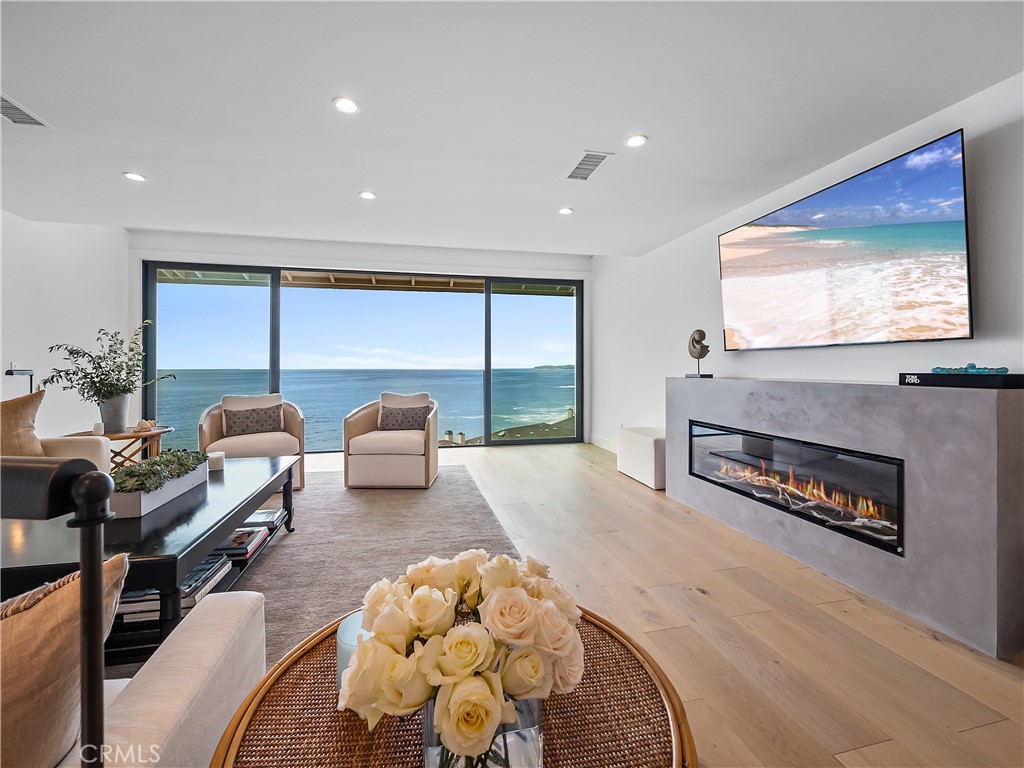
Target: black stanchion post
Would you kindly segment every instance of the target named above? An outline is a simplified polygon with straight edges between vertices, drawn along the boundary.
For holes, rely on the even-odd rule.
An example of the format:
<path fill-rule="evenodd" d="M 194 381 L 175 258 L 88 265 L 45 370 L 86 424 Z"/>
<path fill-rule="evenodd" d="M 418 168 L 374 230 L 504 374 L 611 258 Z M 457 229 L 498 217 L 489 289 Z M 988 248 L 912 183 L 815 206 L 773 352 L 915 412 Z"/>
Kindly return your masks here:
<path fill-rule="evenodd" d="M 103 682 L 104 678 L 103 575 L 103 524 L 115 516 L 109 511 L 109 500 L 114 488 L 111 476 L 98 471 L 85 473 L 76 479 L 72 487 L 72 496 L 76 504 L 74 517 L 67 526 L 80 528 L 81 595 L 80 605 L 81 689 L 81 755 L 94 759 L 90 765 L 103 765 L 102 749 L 104 721 Z"/>

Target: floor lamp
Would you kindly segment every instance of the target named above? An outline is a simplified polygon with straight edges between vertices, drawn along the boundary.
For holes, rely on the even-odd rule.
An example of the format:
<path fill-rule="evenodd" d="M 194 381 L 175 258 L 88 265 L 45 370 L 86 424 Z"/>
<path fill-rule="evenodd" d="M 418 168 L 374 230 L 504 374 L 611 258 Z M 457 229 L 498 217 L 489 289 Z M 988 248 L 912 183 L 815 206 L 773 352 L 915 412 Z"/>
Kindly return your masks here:
<path fill-rule="evenodd" d="M 5 376 L 29 376 L 29 393 L 33 392 L 34 380 L 34 370 L 28 369 L 20 369 L 16 368 L 13 362 L 10 367 L 4 372 Z"/>
<path fill-rule="evenodd" d="M 113 490 L 113 480 L 85 459 L 55 459 L 31 457 L 3 457 L 0 461 L 0 515 L 5 519 L 45 520 L 73 514 L 67 526 L 80 529 L 80 638 L 81 660 L 81 755 L 90 758 L 90 765 L 101 765 L 104 721 L 103 677 L 104 673 L 103 590 L 103 524 L 115 516 L 109 511 L 109 500 Z"/>

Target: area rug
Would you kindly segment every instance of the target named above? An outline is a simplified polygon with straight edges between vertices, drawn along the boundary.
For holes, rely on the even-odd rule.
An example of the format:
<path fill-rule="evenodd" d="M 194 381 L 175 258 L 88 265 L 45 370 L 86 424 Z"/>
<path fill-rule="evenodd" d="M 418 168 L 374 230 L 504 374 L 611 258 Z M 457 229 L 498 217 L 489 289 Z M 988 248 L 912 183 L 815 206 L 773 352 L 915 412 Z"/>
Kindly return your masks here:
<path fill-rule="evenodd" d="M 481 548 L 492 554 L 519 555 L 464 466 L 443 466 L 429 490 L 345 489 L 341 473 L 307 473 L 304 490 L 294 493 L 294 533 L 281 532 L 240 577 L 232 589 L 259 591 L 266 596 L 267 663 L 271 665 L 313 632 L 344 613 L 359 607 L 369 586 L 383 577 L 393 578 L 405 572 L 406 566 L 431 556 L 450 557 L 466 549 Z"/>

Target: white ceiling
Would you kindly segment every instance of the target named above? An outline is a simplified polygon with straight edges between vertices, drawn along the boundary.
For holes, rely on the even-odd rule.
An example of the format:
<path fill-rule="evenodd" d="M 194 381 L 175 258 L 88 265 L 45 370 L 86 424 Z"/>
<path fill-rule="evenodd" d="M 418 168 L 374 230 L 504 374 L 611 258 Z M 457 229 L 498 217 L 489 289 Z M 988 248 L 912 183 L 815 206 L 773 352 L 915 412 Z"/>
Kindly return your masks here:
<path fill-rule="evenodd" d="M 214 2 L 2 3 L 2 91 L 53 129 L 3 124 L 3 207 L 27 219 L 190 231 L 471 248 L 636 256 L 1024 69 L 1021 2 L 752 2 L 390 3 Z M 565 179 L 585 150 L 615 151 L 587 183 Z M 357 116 L 343 116 L 330 107 L 337 95 L 351 95 L 364 106 Z M 633 132 L 650 136 L 647 147 L 628 150 L 622 141 Z M 124 181 L 124 169 L 147 175 L 145 185 Z M 356 197 L 365 188 L 380 194 L 374 203 Z M 576 209 L 573 216 L 557 215 L 562 205 Z"/>

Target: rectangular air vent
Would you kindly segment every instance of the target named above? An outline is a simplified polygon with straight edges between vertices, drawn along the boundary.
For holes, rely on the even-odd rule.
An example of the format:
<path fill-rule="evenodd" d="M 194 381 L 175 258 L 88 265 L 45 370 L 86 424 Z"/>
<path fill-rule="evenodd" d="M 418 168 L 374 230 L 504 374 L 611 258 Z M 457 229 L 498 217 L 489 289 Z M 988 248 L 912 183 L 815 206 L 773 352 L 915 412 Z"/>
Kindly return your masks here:
<path fill-rule="evenodd" d="M 32 115 L 5 96 L 0 96 L 0 114 L 14 124 L 25 125 L 42 126 L 46 127 L 46 124 Z"/>
<path fill-rule="evenodd" d="M 587 181 L 593 173 L 603 161 L 613 153 L 607 153 L 587 151 L 577 165 L 573 169 L 567 177 L 570 179 Z"/>

